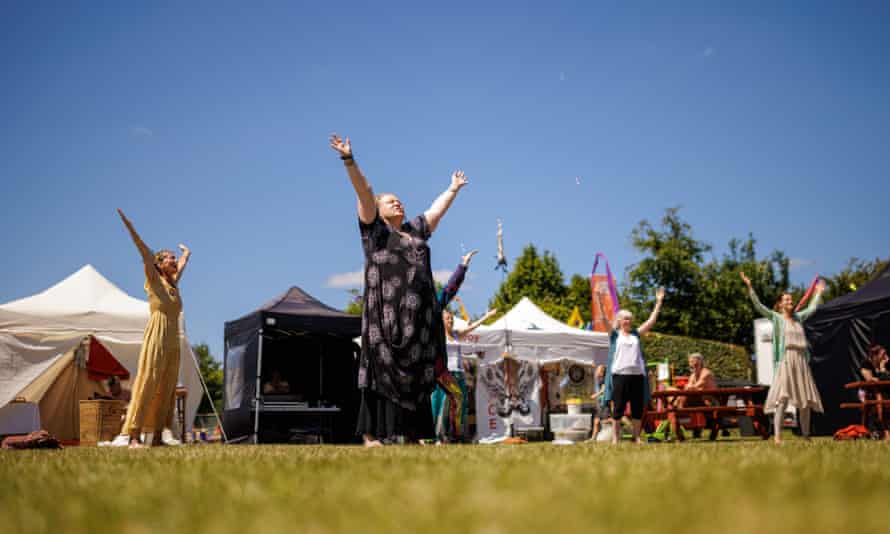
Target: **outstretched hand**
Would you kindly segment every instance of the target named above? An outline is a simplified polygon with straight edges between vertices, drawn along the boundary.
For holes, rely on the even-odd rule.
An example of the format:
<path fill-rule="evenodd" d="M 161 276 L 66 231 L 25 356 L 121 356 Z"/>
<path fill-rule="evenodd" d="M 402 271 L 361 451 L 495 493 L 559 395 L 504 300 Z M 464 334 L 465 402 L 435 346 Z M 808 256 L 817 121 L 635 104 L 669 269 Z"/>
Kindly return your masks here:
<path fill-rule="evenodd" d="M 146 276 L 150 276 L 155 272 L 152 266 L 154 261 L 151 250 L 144 243 L 131 222 L 119 207 L 117 211 L 129 234 L 141 255 L 146 268 Z"/>
<path fill-rule="evenodd" d="M 466 254 L 462 257 L 461 264 L 466 267 L 468 266 L 473 256 L 478 253 L 478 249 L 474 249 Z"/>
<path fill-rule="evenodd" d="M 744 282 L 748 289 L 752 288 L 751 280 L 747 277 L 743 271 L 740 271 L 739 273 L 742 280 Z"/>
<path fill-rule="evenodd" d="M 497 310 L 498 309 L 494 308 L 489 310 L 484 314 L 483 319 L 483 320 L 492 317 L 497 314 Z"/>
<path fill-rule="evenodd" d="M 826 285 L 825 281 L 820 278 L 816 285 L 815 290 L 816 293 L 819 294 L 823 293 L 826 288 Z"/>
<path fill-rule="evenodd" d="M 190 249 L 184 244 L 180 243 L 178 246 L 181 252 L 181 255 L 186 255 L 190 254 Z"/>
<path fill-rule="evenodd" d="M 347 158 L 352 157 L 352 153 L 351 144 L 349 138 L 346 138 L 345 141 L 339 137 L 335 132 L 330 137 L 330 145 L 334 150 L 338 152 L 341 158 Z"/>
<path fill-rule="evenodd" d="M 663 287 L 659 287 L 656 291 L 656 300 L 659 304 L 660 303 L 664 300 L 665 294 L 665 290 Z"/>
<path fill-rule="evenodd" d="M 129 230 L 134 231 L 134 228 L 131 222 L 120 208 L 117 208 L 117 211 L 121 219 L 125 225 Z"/>
<path fill-rule="evenodd" d="M 449 190 L 456 193 L 463 187 L 468 184 L 468 179 L 462 170 L 456 170 L 452 175 L 451 180 L 451 184 Z"/>

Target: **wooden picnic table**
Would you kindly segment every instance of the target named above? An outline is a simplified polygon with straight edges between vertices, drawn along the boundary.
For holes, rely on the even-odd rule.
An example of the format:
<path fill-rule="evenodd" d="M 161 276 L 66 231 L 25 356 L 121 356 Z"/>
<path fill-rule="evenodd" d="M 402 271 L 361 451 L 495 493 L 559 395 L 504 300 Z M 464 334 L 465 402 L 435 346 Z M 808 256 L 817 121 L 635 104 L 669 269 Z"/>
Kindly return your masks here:
<path fill-rule="evenodd" d="M 651 395 L 654 401 L 661 401 L 656 409 L 647 409 L 643 417 L 671 419 L 681 415 L 703 414 L 710 419 L 710 440 L 715 440 L 720 427 L 720 417 L 728 415 L 733 416 L 746 416 L 751 417 L 754 428 L 764 440 L 769 437 L 768 421 L 764 413 L 762 404 L 757 404 L 754 400 L 754 396 L 762 393 L 767 389 L 762 386 L 753 386 L 749 387 L 733 387 L 710 389 L 688 390 L 672 389 L 653 391 Z M 674 401 L 678 397 L 694 398 L 700 401 L 697 406 L 679 407 L 675 406 Z M 731 396 L 742 401 L 742 406 L 735 404 L 727 405 Z"/>
<path fill-rule="evenodd" d="M 877 418 L 882 428 L 885 428 L 884 424 L 884 408 L 890 408 L 890 401 L 885 394 L 890 390 L 890 380 L 877 380 L 873 381 L 858 381 L 845 384 L 845 389 L 856 390 L 864 390 L 867 397 L 859 402 L 849 402 L 840 404 L 841 409 L 859 409 L 861 412 L 861 422 L 862 426 L 866 426 L 868 413 L 872 408 L 875 410 Z"/>

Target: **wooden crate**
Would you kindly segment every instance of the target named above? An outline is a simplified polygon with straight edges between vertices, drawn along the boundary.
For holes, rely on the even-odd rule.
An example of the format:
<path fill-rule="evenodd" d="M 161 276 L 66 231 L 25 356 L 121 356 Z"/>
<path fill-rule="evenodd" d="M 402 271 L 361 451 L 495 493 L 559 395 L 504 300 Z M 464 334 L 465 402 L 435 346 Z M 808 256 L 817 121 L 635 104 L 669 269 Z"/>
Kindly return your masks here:
<path fill-rule="evenodd" d="M 126 412 L 126 402 L 117 400 L 81 400 L 79 407 L 80 445 L 95 445 L 100 441 L 109 441 L 114 439 L 121 431 L 123 423 L 123 417 Z"/>

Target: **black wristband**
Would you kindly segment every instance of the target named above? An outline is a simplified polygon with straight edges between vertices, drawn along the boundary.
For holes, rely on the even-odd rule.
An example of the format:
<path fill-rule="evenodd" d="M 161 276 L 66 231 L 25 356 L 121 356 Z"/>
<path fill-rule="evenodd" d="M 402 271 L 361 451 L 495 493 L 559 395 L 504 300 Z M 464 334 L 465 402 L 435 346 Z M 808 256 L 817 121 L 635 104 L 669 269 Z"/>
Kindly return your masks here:
<path fill-rule="evenodd" d="M 344 161 L 349 161 L 354 159 L 352 155 L 348 155 L 346 156 L 341 156 L 340 159 Z"/>

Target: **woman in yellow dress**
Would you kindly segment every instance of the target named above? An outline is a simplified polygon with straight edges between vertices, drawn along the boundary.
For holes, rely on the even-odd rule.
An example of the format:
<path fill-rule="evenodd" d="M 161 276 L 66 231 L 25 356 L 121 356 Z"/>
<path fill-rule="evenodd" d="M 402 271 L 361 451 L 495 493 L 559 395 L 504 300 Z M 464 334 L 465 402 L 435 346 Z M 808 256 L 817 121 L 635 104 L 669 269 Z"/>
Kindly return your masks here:
<path fill-rule="evenodd" d="M 179 318 L 182 308 L 178 284 L 190 256 L 190 251 L 185 245 L 180 244 L 181 255 L 178 261 L 173 251 L 163 250 L 153 254 L 140 237 L 127 217 L 118 209 L 119 214 L 142 257 L 146 276 L 145 289 L 149 299 L 150 317 L 146 326 L 136 375 L 122 433 L 129 435 L 129 447 L 134 448 L 143 447 L 141 433 L 152 433 L 152 446 L 160 445 L 162 432 L 172 419 L 180 361 Z"/>

